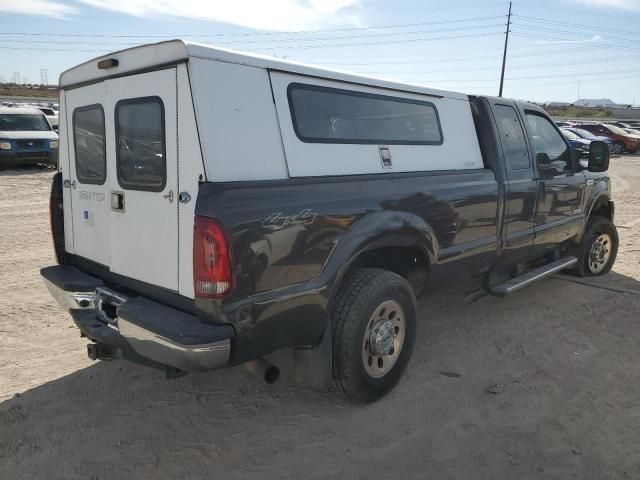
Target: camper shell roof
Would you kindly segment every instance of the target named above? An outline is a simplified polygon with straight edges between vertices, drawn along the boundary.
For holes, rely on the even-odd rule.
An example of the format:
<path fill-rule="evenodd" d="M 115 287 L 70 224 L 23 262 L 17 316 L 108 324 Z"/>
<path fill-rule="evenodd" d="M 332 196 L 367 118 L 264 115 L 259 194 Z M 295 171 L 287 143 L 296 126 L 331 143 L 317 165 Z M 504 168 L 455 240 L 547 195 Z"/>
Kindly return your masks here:
<path fill-rule="evenodd" d="M 95 58 L 65 71 L 61 74 L 59 83 L 62 90 L 97 82 L 110 77 L 126 75 L 187 61 L 191 57 L 231 63 L 340 81 L 438 97 L 443 97 L 467 101 L 469 97 L 465 94 L 402 82 L 392 81 L 324 68 L 262 55 L 231 50 L 208 45 L 180 40 L 170 40 L 126 49 Z M 98 69 L 98 62 L 115 58 L 118 62 L 117 66 L 105 69 Z"/>

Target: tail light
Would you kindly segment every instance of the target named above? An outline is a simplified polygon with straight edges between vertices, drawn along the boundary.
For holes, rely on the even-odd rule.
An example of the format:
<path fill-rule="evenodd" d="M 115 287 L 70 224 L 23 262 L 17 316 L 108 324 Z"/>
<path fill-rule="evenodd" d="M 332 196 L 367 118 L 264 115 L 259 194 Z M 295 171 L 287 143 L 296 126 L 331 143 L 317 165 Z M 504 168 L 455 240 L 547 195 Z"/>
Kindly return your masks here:
<path fill-rule="evenodd" d="M 229 237 L 218 221 L 207 217 L 196 216 L 194 223 L 193 250 L 193 268 L 195 297 L 204 298 L 222 298 L 232 290 L 234 278 Z"/>

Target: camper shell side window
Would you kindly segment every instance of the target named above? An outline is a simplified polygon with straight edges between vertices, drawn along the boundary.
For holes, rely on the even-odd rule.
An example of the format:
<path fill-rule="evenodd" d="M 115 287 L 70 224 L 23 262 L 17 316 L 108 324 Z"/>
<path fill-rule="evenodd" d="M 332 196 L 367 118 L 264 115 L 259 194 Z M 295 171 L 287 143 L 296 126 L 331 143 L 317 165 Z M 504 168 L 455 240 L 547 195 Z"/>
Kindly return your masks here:
<path fill-rule="evenodd" d="M 115 106 L 116 159 L 118 182 L 123 189 L 159 192 L 163 190 L 166 184 L 166 158 L 164 105 L 160 97 L 155 96 L 120 100 Z"/>
<path fill-rule="evenodd" d="M 106 159 L 105 126 L 105 119 L 103 107 L 99 103 L 76 108 L 73 112 L 72 120 L 73 126 L 73 135 L 76 170 L 76 175 L 79 183 L 85 184 L 104 185 L 107 173 Z"/>
<path fill-rule="evenodd" d="M 417 145 L 440 145 L 444 142 L 437 109 L 432 102 L 307 84 L 291 83 L 286 90 L 295 133 L 300 140 L 307 143 Z"/>

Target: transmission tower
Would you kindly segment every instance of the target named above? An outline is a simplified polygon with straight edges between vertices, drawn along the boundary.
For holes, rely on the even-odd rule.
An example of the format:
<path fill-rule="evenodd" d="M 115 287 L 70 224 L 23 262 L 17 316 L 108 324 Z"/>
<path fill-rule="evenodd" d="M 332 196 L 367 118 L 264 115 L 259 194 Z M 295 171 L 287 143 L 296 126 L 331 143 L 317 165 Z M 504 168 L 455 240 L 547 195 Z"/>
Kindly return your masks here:
<path fill-rule="evenodd" d="M 15 71 L 17 72 L 13 72 L 12 76 L 12 80 L 14 84 L 18 85 L 20 82 L 20 72 Z"/>
<path fill-rule="evenodd" d="M 47 69 L 43 68 L 40 70 L 41 80 L 41 84 L 45 86 L 48 86 L 48 73 Z"/>

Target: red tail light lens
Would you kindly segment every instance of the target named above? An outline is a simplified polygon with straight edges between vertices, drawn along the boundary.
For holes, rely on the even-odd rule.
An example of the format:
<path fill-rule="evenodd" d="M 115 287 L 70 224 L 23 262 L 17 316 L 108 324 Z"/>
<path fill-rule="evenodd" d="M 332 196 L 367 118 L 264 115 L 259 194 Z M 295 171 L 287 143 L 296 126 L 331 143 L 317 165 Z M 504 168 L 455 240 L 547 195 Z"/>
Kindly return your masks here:
<path fill-rule="evenodd" d="M 194 225 L 193 248 L 193 268 L 195 296 L 203 298 L 221 298 L 230 292 L 233 286 L 233 271 L 230 245 L 228 235 L 216 220 L 206 217 L 195 216 Z"/>

